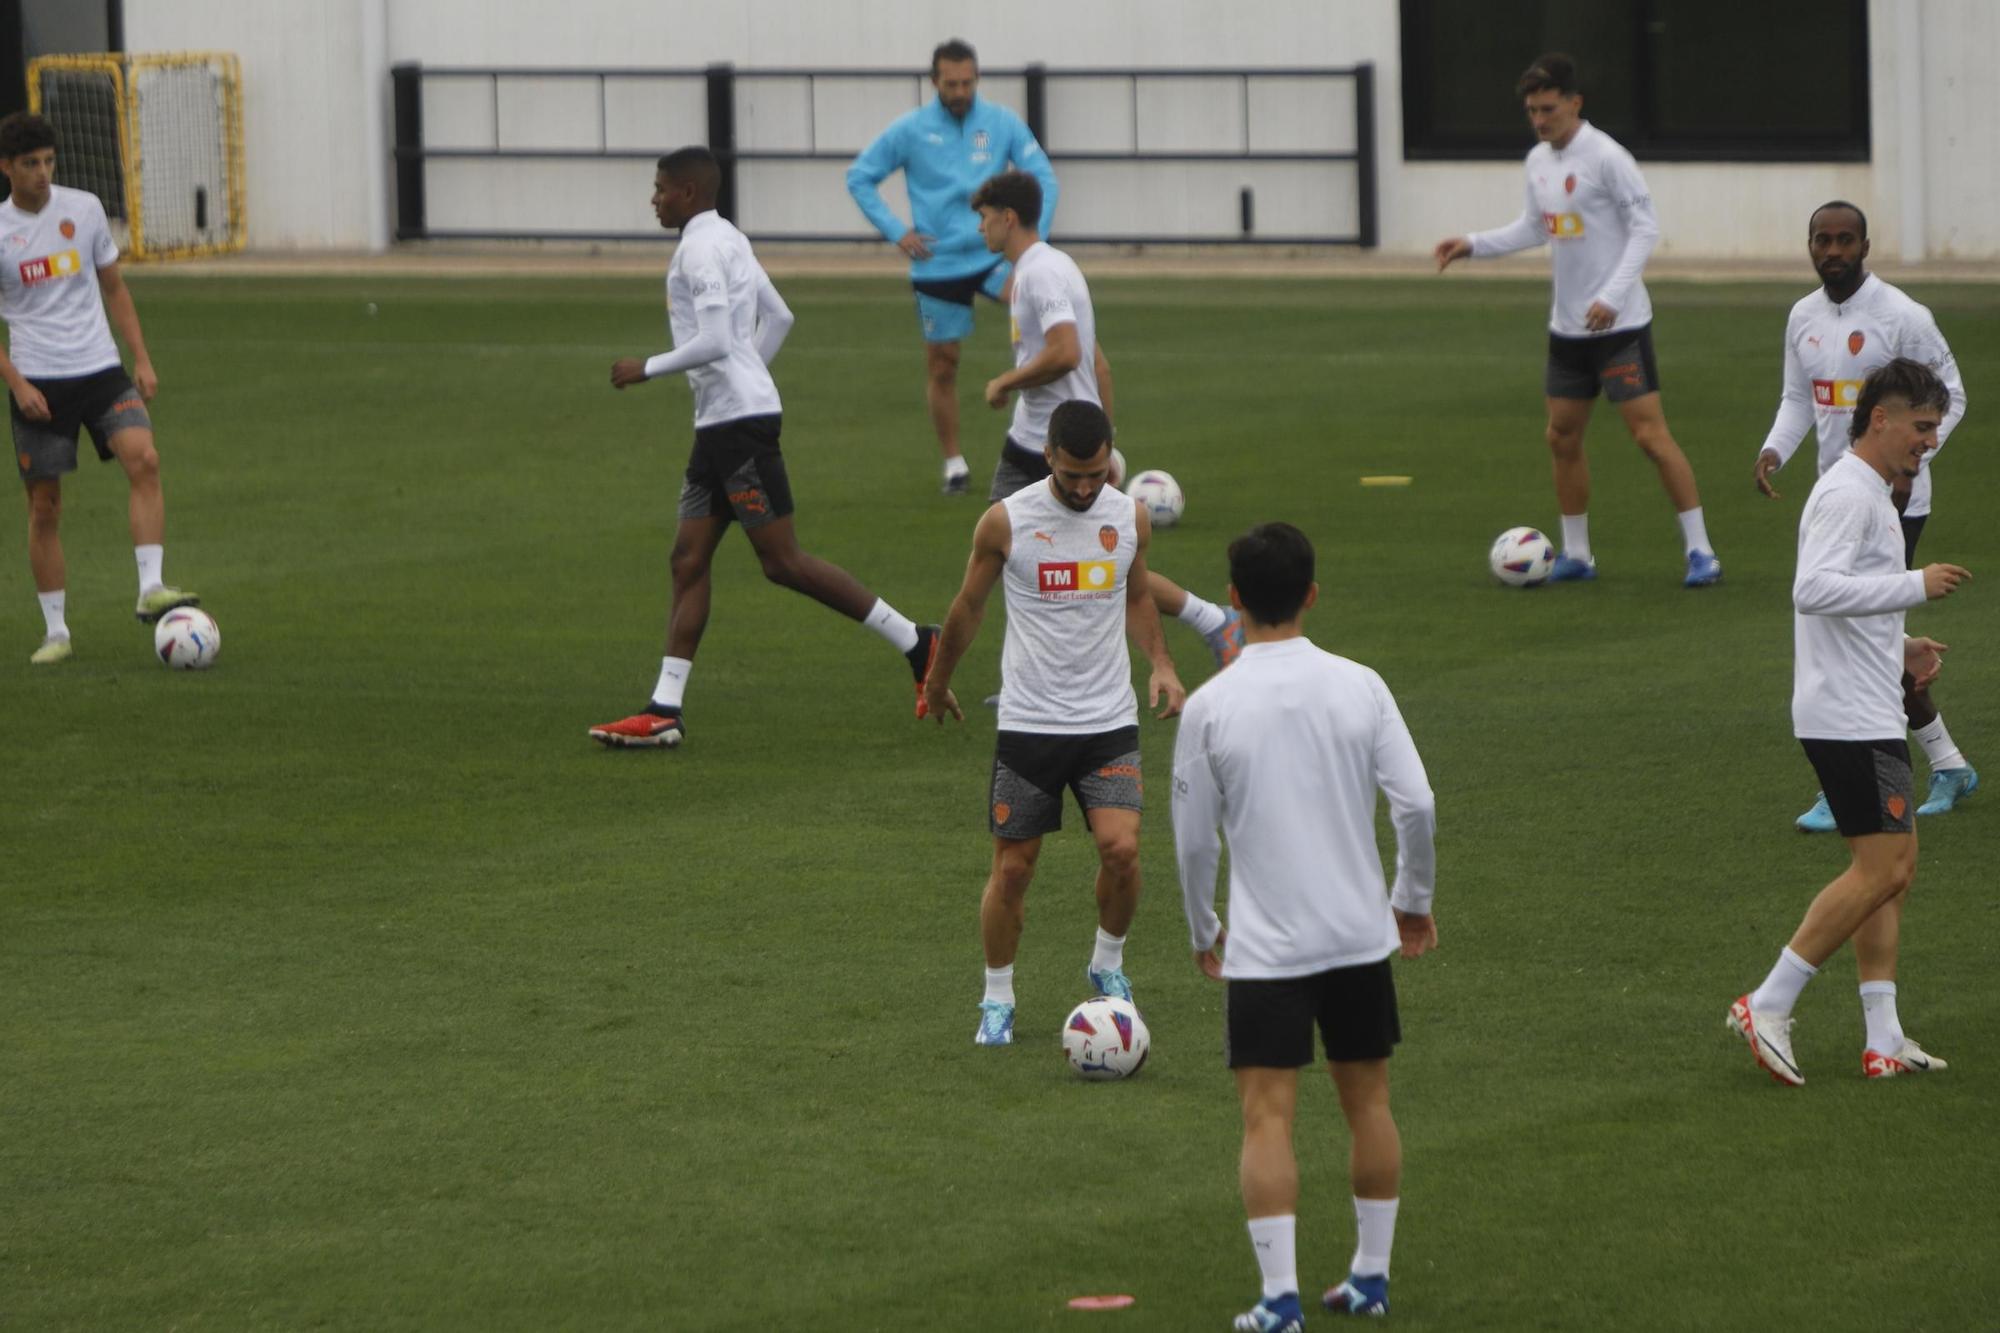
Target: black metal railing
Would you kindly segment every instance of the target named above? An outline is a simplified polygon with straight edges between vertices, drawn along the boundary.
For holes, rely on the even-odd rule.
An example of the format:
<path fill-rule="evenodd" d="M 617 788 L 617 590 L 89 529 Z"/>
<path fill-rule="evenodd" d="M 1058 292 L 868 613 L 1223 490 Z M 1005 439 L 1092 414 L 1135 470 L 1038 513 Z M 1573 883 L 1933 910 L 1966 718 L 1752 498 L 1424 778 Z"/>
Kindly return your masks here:
<path fill-rule="evenodd" d="M 728 65 L 674 69 L 462 68 L 403 64 L 393 68 L 398 239 L 647 239 L 655 230 L 582 227 L 435 224 L 427 168 L 439 163 L 586 163 L 653 159 L 666 145 L 613 144 L 611 93 L 629 84 L 678 93 L 703 107 L 705 141 L 725 170 L 719 209 L 759 241 L 850 242 L 880 239 L 856 213 L 848 229 L 769 228 L 743 216 L 743 177 L 761 167 L 795 164 L 845 165 L 867 144 L 821 134 L 821 89 L 863 81 L 908 85 L 909 106 L 919 105 L 933 94 L 923 72 L 878 69 L 738 69 Z M 1235 226 L 1093 232 L 1062 225 L 1058 238 L 1065 243 L 1211 243 L 1375 246 L 1379 240 L 1374 68 L 1367 63 L 1339 68 L 1050 69 L 1037 63 L 1020 69 L 981 71 L 986 87 L 1018 85 L 1024 118 L 1064 180 L 1062 214 L 1070 215 L 1091 201 L 1091 167 L 1126 167 L 1167 171 L 1241 167 L 1272 185 L 1303 185 L 1350 199 L 1351 225 L 1259 232 L 1255 185 L 1244 181 L 1231 189 Z M 1352 98 L 1348 147 L 1262 146 L 1256 93 L 1289 85 L 1345 86 Z M 1235 90 L 1236 143 L 1176 144 L 1147 126 L 1147 89 L 1176 83 Z M 596 129 L 558 143 L 524 142 L 507 132 L 506 88 L 521 81 L 548 91 L 582 87 L 587 102 L 594 91 Z M 482 84 L 490 130 L 480 142 L 439 142 L 425 134 L 426 91 Z M 803 134 L 783 147 L 746 145 L 741 134 L 745 99 L 774 84 L 802 90 Z M 1127 142 L 1115 147 L 1050 113 L 1050 92 L 1098 93 L 1122 81 L 1126 86 Z M 1306 134 L 1277 134 L 1277 139 L 1310 140 L 1331 127 L 1308 125 Z"/>

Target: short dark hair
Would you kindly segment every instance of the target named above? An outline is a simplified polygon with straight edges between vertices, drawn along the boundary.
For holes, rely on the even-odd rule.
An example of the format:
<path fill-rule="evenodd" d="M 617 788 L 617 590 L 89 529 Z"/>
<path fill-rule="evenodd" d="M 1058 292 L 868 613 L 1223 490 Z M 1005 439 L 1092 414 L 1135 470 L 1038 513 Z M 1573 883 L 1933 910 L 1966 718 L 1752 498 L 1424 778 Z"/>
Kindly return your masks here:
<path fill-rule="evenodd" d="M 991 177 L 982 184 L 971 200 L 971 206 L 975 211 L 987 207 L 1012 210 L 1024 226 L 1033 227 L 1038 225 L 1042 210 L 1043 198 L 1039 182 L 1030 174 L 1015 169 Z"/>
<path fill-rule="evenodd" d="M 1090 459 L 1111 442 L 1113 432 L 1109 418 L 1099 404 L 1080 399 L 1071 399 L 1058 404 L 1051 414 L 1047 429 L 1047 437 L 1051 448 L 1060 450 L 1080 459 Z"/>
<path fill-rule="evenodd" d="M 977 57 L 974 48 L 961 38 L 953 37 L 939 44 L 934 50 L 931 63 L 931 74 L 934 79 L 938 74 L 940 64 L 944 61 L 972 61 L 977 71 Z"/>
<path fill-rule="evenodd" d="M 690 145 L 665 154 L 658 159 L 657 168 L 672 180 L 694 184 L 700 198 L 713 198 L 719 190 L 721 173 L 718 161 L 710 149 L 701 145 Z"/>
<path fill-rule="evenodd" d="M 1260 625 L 1273 626 L 1288 623 L 1299 615 L 1314 580 L 1315 556 L 1311 542 L 1300 529 L 1283 521 L 1260 524 L 1232 542 L 1228 549 L 1230 580 L 1248 617 Z"/>
<path fill-rule="evenodd" d="M 1868 225 L 1866 215 L 1860 207 L 1846 200 L 1831 200 L 1821 205 L 1813 211 L 1809 218 L 1809 236 L 1813 228 L 1813 223 L 1821 213 L 1836 209 L 1850 211 L 1856 215 L 1860 225 L 1860 235 L 1863 240 L 1868 238 Z"/>
<path fill-rule="evenodd" d="M 43 117 L 23 111 L 17 111 L 0 120 L 0 158 L 13 158 L 28 153 L 57 146 L 56 136 L 52 125 Z"/>
<path fill-rule="evenodd" d="M 1524 97 L 1532 93 L 1553 90 L 1566 96 L 1575 95 L 1579 90 L 1577 74 L 1574 62 L 1570 56 L 1556 51 L 1539 56 L 1519 77 L 1515 89 L 1516 96 Z"/>
<path fill-rule="evenodd" d="M 1866 433 L 1874 409 L 1885 399 L 1901 399 L 1913 409 L 1927 407 L 1943 412 L 1950 408 L 1950 393 L 1943 381 L 1928 365 L 1906 357 L 1897 357 L 1874 370 L 1865 378 L 1848 427 L 1850 440 L 1858 440 Z"/>

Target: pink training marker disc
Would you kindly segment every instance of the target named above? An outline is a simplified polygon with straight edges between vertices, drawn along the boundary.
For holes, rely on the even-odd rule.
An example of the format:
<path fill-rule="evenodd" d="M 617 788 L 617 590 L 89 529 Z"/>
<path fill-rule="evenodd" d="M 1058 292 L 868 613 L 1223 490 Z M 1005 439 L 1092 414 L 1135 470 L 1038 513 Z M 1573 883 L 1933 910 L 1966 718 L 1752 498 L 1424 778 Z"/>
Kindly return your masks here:
<path fill-rule="evenodd" d="M 1067 1302 L 1068 1308 L 1074 1310 L 1091 1311 L 1123 1309 L 1135 1304 L 1135 1297 L 1128 1294 L 1109 1294 L 1107 1295 L 1090 1295 L 1073 1298 Z"/>

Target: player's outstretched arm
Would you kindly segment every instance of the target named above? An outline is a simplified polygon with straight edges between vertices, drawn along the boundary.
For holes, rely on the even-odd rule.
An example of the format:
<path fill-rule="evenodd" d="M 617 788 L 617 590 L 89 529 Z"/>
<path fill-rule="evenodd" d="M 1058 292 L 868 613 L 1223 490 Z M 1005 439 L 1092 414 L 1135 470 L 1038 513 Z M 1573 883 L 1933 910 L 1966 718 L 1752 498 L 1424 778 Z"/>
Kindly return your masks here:
<path fill-rule="evenodd" d="M 1148 703 L 1157 708 L 1156 716 L 1163 719 L 1179 715 L 1186 701 L 1187 690 L 1180 680 L 1167 647 L 1163 630 L 1151 594 L 1151 582 L 1146 565 L 1151 525 L 1149 513 L 1141 506 L 1134 506 L 1136 549 L 1128 575 L 1126 591 L 1126 625 L 1128 636 L 1153 665 L 1148 687 Z"/>
<path fill-rule="evenodd" d="M 924 683 L 924 715 L 935 717 L 941 726 L 947 713 L 963 722 L 963 714 L 949 686 L 956 667 L 977 636 L 991 591 L 1002 575 L 1011 545 L 1011 523 L 1004 503 L 995 503 L 983 514 L 975 529 L 973 547 L 962 585 L 946 617 L 935 659 Z"/>
<path fill-rule="evenodd" d="M 146 348 L 135 304 L 117 263 L 113 263 L 97 269 L 97 278 L 108 320 L 133 357 L 133 380 L 143 399 L 149 401 L 157 394 L 158 380 Z"/>
<path fill-rule="evenodd" d="M 1434 255 L 1439 271 L 1443 271 L 1453 262 L 1471 257 L 1472 251 L 1471 243 L 1466 237 L 1458 236 L 1439 241 L 1434 248 Z"/>

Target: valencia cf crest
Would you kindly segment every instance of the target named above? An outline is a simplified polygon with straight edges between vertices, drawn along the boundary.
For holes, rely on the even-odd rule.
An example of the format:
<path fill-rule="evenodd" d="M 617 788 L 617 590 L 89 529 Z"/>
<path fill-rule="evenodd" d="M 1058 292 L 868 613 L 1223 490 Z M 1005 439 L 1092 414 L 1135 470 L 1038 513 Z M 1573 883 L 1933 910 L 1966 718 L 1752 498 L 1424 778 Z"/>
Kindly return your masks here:
<path fill-rule="evenodd" d="M 76 234 L 76 226 L 72 220 L 65 218 L 59 223 L 59 231 L 64 239 L 73 239 Z"/>
<path fill-rule="evenodd" d="M 1858 329 L 1850 333 L 1847 344 L 1851 355 L 1859 356 L 1865 343 L 1865 334 Z"/>
<path fill-rule="evenodd" d="M 1104 550 L 1108 553 L 1115 552 L 1118 541 L 1118 534 L 1116 528 L 1110 525 L 1102 525 L 1099 530 L 1099 538 Z"/>
<path fill-rule="evenodd" d="M 1568 174 L 1564 181 L 1565 194 L 1573 194 L 1575 190 L 1577 182 L 1577 177 L 1573 174 Z"/>
<path fill-rule="evenodd" d="M 977 151 L 986 151 L 989 147 L 989 133 L 985 130 L 976 130 L 973 139 L 973 148 Z"/>

